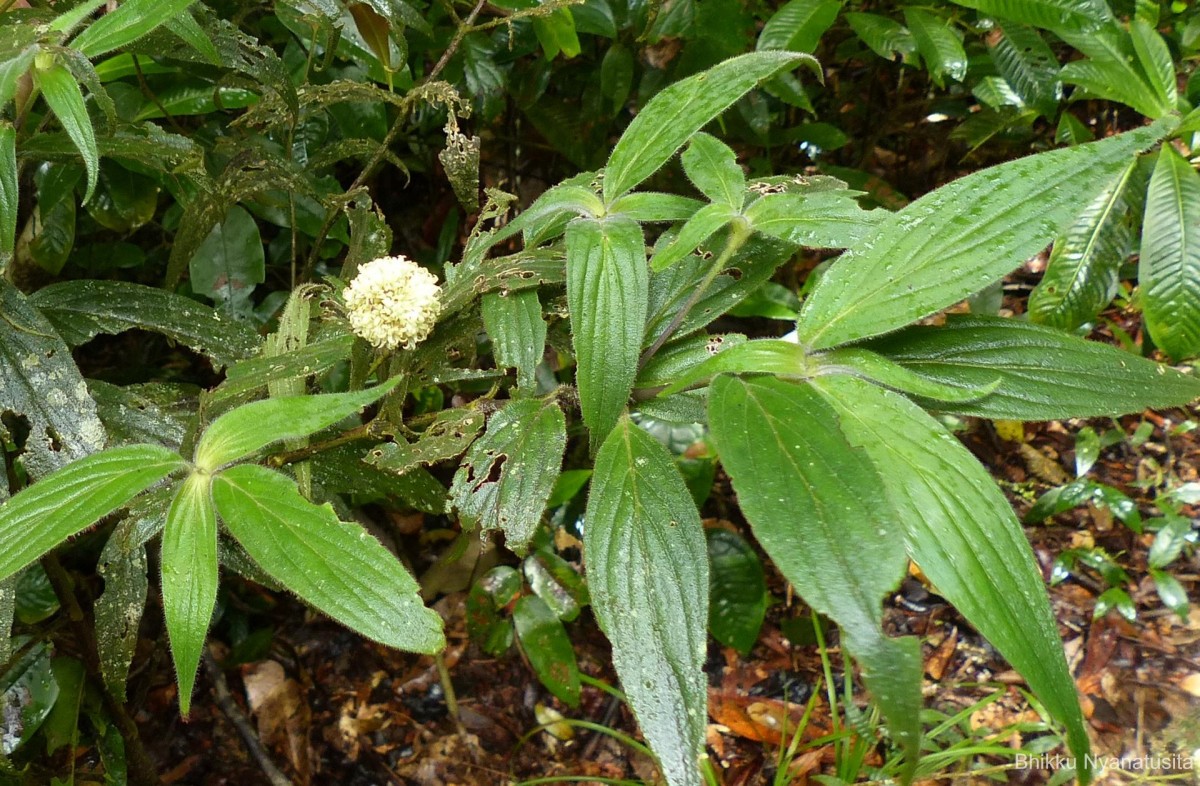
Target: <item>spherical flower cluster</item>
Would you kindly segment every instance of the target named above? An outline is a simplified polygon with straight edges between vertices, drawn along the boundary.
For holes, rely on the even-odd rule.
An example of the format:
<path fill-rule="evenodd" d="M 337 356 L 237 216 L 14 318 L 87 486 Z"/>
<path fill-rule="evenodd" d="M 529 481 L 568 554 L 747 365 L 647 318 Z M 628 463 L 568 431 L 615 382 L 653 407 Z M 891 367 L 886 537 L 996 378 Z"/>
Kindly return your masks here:
<path fill-rule="evenodd" d="M 344 290 L 344 299 L 352 330 L 377 348 L 391 350 L 402 347 L 410 349 L 428 337 L 436 323 L 441 307 L 439 300 L 440 288 L 434 275 L 402 255 L 379 258 L 361 266 L 355 278 Z"/>

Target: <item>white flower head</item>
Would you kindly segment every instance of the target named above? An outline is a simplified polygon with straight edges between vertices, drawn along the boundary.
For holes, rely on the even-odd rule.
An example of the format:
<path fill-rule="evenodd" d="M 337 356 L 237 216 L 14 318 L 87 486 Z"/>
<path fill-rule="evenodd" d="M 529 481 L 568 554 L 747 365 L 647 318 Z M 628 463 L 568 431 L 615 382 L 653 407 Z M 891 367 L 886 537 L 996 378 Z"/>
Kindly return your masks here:
<path fill-rule="evenodd" d="M 352 331 L 377 348 L 391 350 L 402 347 L 409 350 L 429 336 L 441 311 L 440 288 L 434 275 L 405 256 L 377 258 L 361 266 L 355 278 L 344 290 L 344 298 Z"/>

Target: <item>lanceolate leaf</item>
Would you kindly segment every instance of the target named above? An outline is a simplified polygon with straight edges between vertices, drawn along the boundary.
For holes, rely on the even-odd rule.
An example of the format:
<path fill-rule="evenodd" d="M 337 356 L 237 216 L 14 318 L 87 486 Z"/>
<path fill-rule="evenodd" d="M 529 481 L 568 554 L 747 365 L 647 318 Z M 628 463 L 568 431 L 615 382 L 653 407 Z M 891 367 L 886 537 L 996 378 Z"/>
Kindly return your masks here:
<path fill-rule="evenodd" d="M 485 294 L 482 299 L 481 309 L 485 327 L 492 340 L 493 350 L 498 365 L 517 368 L 518 389 L 523 393 L 532 393 L 535 387 L 535 371 L 544 354 L 546 335 L 546 324 L 542 314 L 542 307 L 536 290 L 518 292 Z"/>
<path fill-rule="evenodd" d="M 567 295 L 577 367 L 576 380 L 583 417 L 590 430 L 593 451 L 616 423 L 626 404 L 636 373 L 648 308 L 649 273 L 645 257 L 643 236 L 640 226 L 631 219 L 619 215 L 600 220 L 580 217 L 567 226 Z"/>
<path fill-rule="evenodd" d="M 1122 102 L 1148 117 L 1159 118 L 1170 112 L 1175 105 L 1163 102 L 1150 82 L 1150 78 L 1139 66 L 1137 55 L 1129 36 L 1119 25 L 1111 24 L 1103 29 L 1088 33 L 1080 33 L 1057 30 L 1056 34 L 1076 49 L 1086 54 L 1087 58 L 1067 63 L 1060 72 L 1061 81 L 1080 86 L 1093 95 Z"/>
<path fill-rule="evenodd" d="M 836 191 L 813 193 L 789 193 L 769 194 L 757 200 L 745 210 L 745 219 L 755 231 L 761 232 L 800 246 L 815 248 L 844 248 L 854 246 L 888 215 L 884 210 L 863 210 L 854 199 Z"/>
<path fill-rule="evenodd" d="M 14 251 L 19 202 L 15 141 L 15 130 L 9 122 L 0 122 L 0 268 L 6 268 Z"/>
<path fill-rule="evenodd" d="M 723 465 L 732 478 L 739 503 L 760 544 L 808 604 L 840 625 L 849 651 L 863 664 L 866 683 L 887 719 L 895 740 L 905 749 L 909 776 L 916 764 L 920 740 L 921 664 L 919 644 L 915 638 L 889 639 L 882 631 L 882 599 L 900 583 L 907 560 L 895 543 L 902 531 L 879 503 L 880 476 L 862 451 L 853 449 L 838 428 L 838 415 L 812 387 L 767 377 L 744 380 L 722 375 L 711 385 L 709 397 L 709 422 Z"/>
<path fill-rule="evenodd" d="M 928 12 L 915 8 L 904 8 L 905 20 L 914 37 L 919 51 L 936 83 L 940 86 L 944 85 L 944 80 L 947 76 L 956 81 L 961 81 L 966 75 L 968 61 L 961 40 L 943 18 Z"/>
<path fill-rule="evenodd" d="M 1065 29 L 1072 32 L 1085 33 L 1093 31 L 1114 20 L 1105 0 L 952 0 L 958 4 L 975 9 L 984 14 L 1027 24 L 1055 31 Z"/>
<path fill-rule="evenodd" d="M 211 476 L 196 471 L 183 482 L 169 510 L 162 539 L 161 556 L 162 590 L 164 614 L 179 687 L 179 703 L 181 716 L 188 716 L 196 675 L 215 606 L 219 576 L 217 553 L 217 522 L 211 494 Z"/>
<path fill-rule="evenodd" d="M 908 552 L 936 588 L 996 647 L 1023 676 L 1054 717 L 1067 726 L 1071 750 L 1082 763 L 1089 750 L 1072 678 L 1066 666 L 1057 629 L 1031 549 L 1002 492 L 969 452 L 938 423 L 904 397 L 853 378 L 841 376 L 822 378 L 811 383 L 837 413 L 840 430 L 855 448 L 864 451 L 878 468 L 886 502 L 900 523 Z"/>
<path fill-rule="evenodd" d="M 251 356 L 256 352 L 261 342 L 254 330 L 246 323 L 221 317 L 213 310 L 193 300 L 156 288 L 125 282 L 90 280 L 78 280 L 59 283 L 43 288 L 30 297 L 30 302 L 43 312 L 66 342 L 74 346 L 85 343 L 100 333 L 114 334 L 135 328 L 157 332 L 208 355 L 219 368 Z"/>
<path fill-rule="evenodd" d="M 1004 78 L 1025 104 L 1034 108 L 1047 117 L 1053 117 L 1063 94 L 1058 74 L 1060 67 L 1055 55 L 1038 31 L 1015 23 L 1004 25 L 1002 34 L 989 51 L 993 61 Z"/>
<path fill-rule="evenodd" d="M 681 162 L 689 179 L 710 201 L 722 203 L 735 210 L 740 210 L 745 196 L 745 177 L 741 167 L 737 164 L 735 152 L 725 143 L 706 133 L 697 133 L 691 140 L 688 147 L 681 156 Z"/>
<path fill-rule="evenodd" d="M 560 620 L 541 598 L 535 595 L 525 595 L 518 600 L 513 609 L 512 618 L 518 640 L 540 681 L 557 697 L 570 706 L 577 707 L 579 703 L 580 683 L 578 666 L 572 643 Z"/>
<path fill-rule="evenodd" d="M 51 325 L 12 284 L 0 276 L 0 413 L 11 412 L 28 420 L 29 432 L 19 461 L 32 479 L 38 479 L 74 459 L 82 458 L 103 448 L 105 444 L 104 427 L 98 418 L 95 405 L 65 343 L 58 336 Z"/>
<path fill-rule="evenodd" d="M 1142 69 L 1146 75 L 1160 105 L 1172 109 L 1177 103 L 1176 71 L 1171 53 L 1162 37 L 1152 25 L 1140 18 L 1134 18 L 1130 24 L 1130 33 L 1132 45 Z"/>
<path fill-rule="evenodd" d="M 703 752 L 707 701 L 705 680 L 702 668 L 705 654 L 709 583 L 705 539 L 697 509 L 669 453 L 651 436 L 624 417 L 608 436 L 597 456 L 585 518 L 584 553 L 593 612 L 613 647 L 613 663 L 646 740 L 659 759 L 663 774 L 669 786 L 701 786 L 699 759 Z"/>
<path fill-rule="evenodd" d="M 76 461 L 16 494 L 0 507 L 0 581 L 14 574 L 62 542 L 127 504 L 134 497 L 185 464 L 179 455 L 165 448 L 149 445 L 135 445 L 106 450 Z"/>
<path fill-rule="evenodd" d="M 842 6 L 843 0 L 791 0 L 771 16 L 764 26 L 758 38 L 756 49 L 761 50 L 778 49 L 810 53 L 814 51 L 822 34 L 833 24 Z"/>
<path fill-rule="evenodd" d="M 140 38 L 184 10 L 196 0 L 125 0 L 116 10 L 102 17 L 83 31 L 71 42 L 71 46 L 89 58 L 94 58 L 122 47 Z"/>
<path fill-rule="evenodd" d="M 1200 352 L 1200 177 L 1188 162 L 1169 145 L 1163 145 L 1148 188 L 1139 267 L 1139 283 L 1143 291 L 1143 306 L 1147 325 L 1156 344 L 1174 358 L 1192 357 Z"/>
<path fill-rule="evenodd" d="M 1072 330 L 1093 319 L 1115 294 L 1119 283 L 1119 269 L 1131 243 L 1130 230 L 1124 219 L 1127 213 L 1126 186 L 1137 164 L 1136 159 L 1090 203 L 1062 235 L 1056 239 L 1042 280 L 1030 295 L 1027 311 L 1033 321 L 1066 330 Z"/>
<path fill-rule="evenodd" d="M 849 347 L 820 354 L 814 360 L 822 373 L 845 373 L 872 381 L 880 385 L 910 394 L 941 402 L 970 402 L 984 398 L 995 391 L 1000 385 L 999 377 L 980 387 L 957 387 L 924 377 L 875 352 L 858 347 Z"/>
<path fill-rule="evenodd" d="M 1002 277 L 1015 265 L 1040 250 L 1092 196 L 1128 165 L 1130 158 L 1169 131 L 1170 121 L 1161 122 L 1095 143 L 1030 156 L 968 175 L 931 193 L 884 219 L 872 234 L 844 256 L 820 279 L 801 314 L 798 329 L 802 342 L 819 349 L 890 331 L 956 302 Z"/>
<path fill-rule="evenodd" d="M 765 51 L 742 55 L 723 62 L 708 70 L 682 80 L 661 91 L 638 113 L 615 146 L 605 169 L 603 192 L 605 202 L 610 203 L 640 183 L 665 164 L 690 137 L 763 80 L 777 73 L 805 62 L 816 69 L 816 61 L 807 55 L 785 52 Z"/>
<path fill-rule="evenodd" d="M 682 259 L 703 245 L 725 225 L 736 219 L 738 212 L 723 202 L 705 205 L 688 218 L 677 234 L 667 245 L 656 252 L 650 262 L 652 270 L 656 272 L 664 270 Z"/>
<path fill-rule="evenodd" d="M 360 526 L 339 521 L 329 505 L 317 506 L 302 498 L 293 480 L 259 465 L 238 465 L 219 474 L 213 481 L 213 498 L 224 525 L 263 571 L 319 610 L 365 636 L 397 649 L 430 654 L 440 651 L 445 644 L 440 617 L 421 603 L 418 585 L 396 558 Z"/>
<path fill-rule="evenodd" d="M 59 62 L 44 69 L 35 67 L 33 71 L 35 84 L 41 91 L 44 98 L 82 157 L 86 168 L 87 176 L 87 187 L 83 202 L 90 200 L 96 185 L 100 158 L 94 132 L 80 87 L 69 70 Z"/>
<path fill-rule="evenodd" d="M 377 400 L 393 389 L 401 378 L 395 378 L 366 390 L 346 393 L 281 397 L 250 403 L 224 414 L 211 424 L 199 439 L 194 462 L 200 469 L 210 472 L 225 464 L 250 455 L 271 444 L 307 436 L 330 426 Z"/>
<path fill-rule="evenodd" d="M 505 534 L 505 545 L 512 550 L 523 553 L 535 533 L 560 470 L 566 445 L 566 428 L 564 415 L 556 403 L 525 399 L 512 402 L 491 418 L 485 435 L 473 444 L 455 475 L 451 491 L 452 500 L 465 522 L 470 525 L 481 523 L 484 529 L 501 529 Z"/>
<path fill-rule="evenodd" d="M 28 71 L 38 50 L 36 46 L 28 46 L 8 59 L 0 61 L 0 108 L 5 107 L 13 98 L 16 93 L 20 80 Z"/>
<path fill-rule="evenodd" d="M 869 344 L 870 348 L 928 378 L 950 385 L 981 386 L 1000 378 L 1000 387 L 984 398 L 969 402 L 931 404 L 936 409 L 997 419 L 1040 420 L 1119 415 L 1154 408 L 1183 406 L 1200 396 L 1200 380 L 1114 347 L 1072 336 L 1057 330 L 1010 319 L 987 317 L 951 317 L 943 327 L 913 327 Z"/>

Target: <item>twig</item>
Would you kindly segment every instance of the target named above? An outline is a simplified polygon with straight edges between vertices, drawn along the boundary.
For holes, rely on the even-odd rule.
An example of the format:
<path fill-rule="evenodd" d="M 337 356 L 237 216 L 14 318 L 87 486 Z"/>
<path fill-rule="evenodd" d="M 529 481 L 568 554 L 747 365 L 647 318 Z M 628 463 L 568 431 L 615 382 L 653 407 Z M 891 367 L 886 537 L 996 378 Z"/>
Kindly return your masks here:
<path fill-rule="evenodd" d="M 221 668 L 215 661 L 207 648 L 203 655 L 203 665 L 213 687 L 217 704 L 237 730 L 250 754 L 267 777 L 271 786 L 294 786 L 293 782 L 278 768 L 263 745 L 246 715 L 233 699 L 227 681 Z"/>

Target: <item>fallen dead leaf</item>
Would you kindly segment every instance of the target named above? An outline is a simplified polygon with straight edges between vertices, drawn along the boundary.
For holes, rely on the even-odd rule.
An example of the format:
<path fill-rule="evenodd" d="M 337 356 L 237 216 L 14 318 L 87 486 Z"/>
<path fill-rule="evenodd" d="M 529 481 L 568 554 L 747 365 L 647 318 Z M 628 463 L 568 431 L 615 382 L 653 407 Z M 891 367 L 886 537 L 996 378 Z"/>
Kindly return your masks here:
<path fill-rule="evenodd" d="M 306 786 L 311 782 L 312 766 L 312 754 L 309 743 L 309 731 L 311 723 L 311 712 L 298 682 L 287 677 L 282 665 L 274 661 L 264 661 L 245 668 L 243 676 L 248 704 L 257 721 L 259 737 L 266 745 L 282 749 L 294 770 L 298 782 Z"/>

